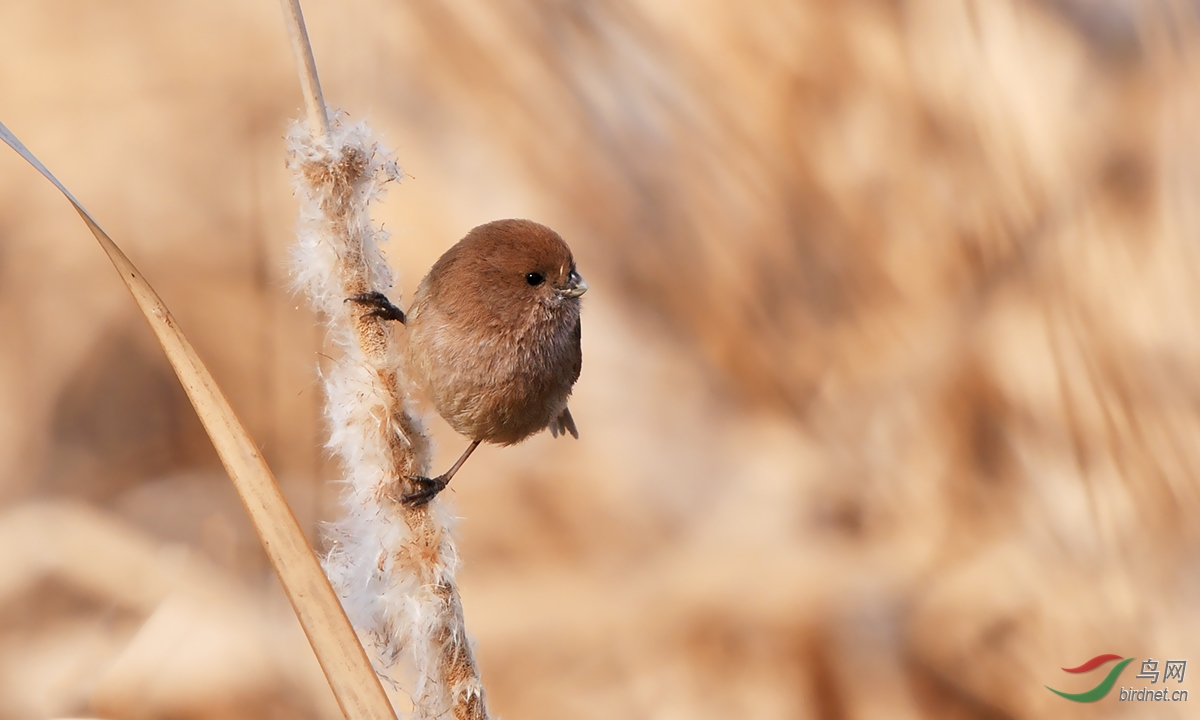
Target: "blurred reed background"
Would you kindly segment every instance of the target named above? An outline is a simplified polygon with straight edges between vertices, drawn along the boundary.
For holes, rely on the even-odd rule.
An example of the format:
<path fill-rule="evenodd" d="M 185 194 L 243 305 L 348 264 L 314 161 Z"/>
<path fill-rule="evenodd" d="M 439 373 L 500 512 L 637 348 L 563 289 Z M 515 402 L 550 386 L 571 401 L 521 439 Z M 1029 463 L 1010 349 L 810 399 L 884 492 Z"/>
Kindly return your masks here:
<path fill-rule="evenodd" d="M 380 209 L 404 302 L 435 258 L 474 225 L 497 217 L 534 217 L 562 231 L 592 289 L 585 299 L 584 372 L 572 405 L 583 438 L 482 449 L 448 493 L 460 515 L 463 602 L 494 712 L 506 718 L 1187 718 L 1190 704 L 1068 703 L 1042 686 L 1085 689 L 1059 670 L 1098 654 L 1199 660 L 1200 327 L 1200 6 L 1187 0 L 870 0 L 785 2 L 309 0 L 305 7 L 328 102 L 372 123 L 410 175 Z M 93 239 L 55 191 L 8 151 L 0 153 L 0 717 L 19 719 L 90 713 L 113 718 L 335 718 L 337 710 L 214 454 L 166 363 Z M 281 136 L 301 102 L 277 2 L 44 0 L 0 3 L 0 117 L 76 193 L 155 283 L 255 436 L 314 542 L 334 510 L 336 468 L 324 458 L 316 373 L 323 354 L 314 320 L 286 288 L 285 261 L 295 214 Z M 440 420 L 432 421 L 444 467 L 464 445 Z"/>

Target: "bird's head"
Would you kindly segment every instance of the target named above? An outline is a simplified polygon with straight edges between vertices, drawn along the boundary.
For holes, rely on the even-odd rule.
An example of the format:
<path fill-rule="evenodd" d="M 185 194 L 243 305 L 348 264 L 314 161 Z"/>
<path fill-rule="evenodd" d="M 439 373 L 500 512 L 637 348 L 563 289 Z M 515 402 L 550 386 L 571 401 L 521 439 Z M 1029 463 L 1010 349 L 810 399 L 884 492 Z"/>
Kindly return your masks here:
<path fill-rule="evenodd" d="M 578 305 L 579 299 L 589 287 L 578 271 L 570 248 L 556 232 L 545 226 L 531 221 L 511 219 L 491 222 L 473 229 L 465 240 L 476 246 L 488 266 L 486 274 L 491 282 L 506 295 L 551 307 L 567 304 Z"/>

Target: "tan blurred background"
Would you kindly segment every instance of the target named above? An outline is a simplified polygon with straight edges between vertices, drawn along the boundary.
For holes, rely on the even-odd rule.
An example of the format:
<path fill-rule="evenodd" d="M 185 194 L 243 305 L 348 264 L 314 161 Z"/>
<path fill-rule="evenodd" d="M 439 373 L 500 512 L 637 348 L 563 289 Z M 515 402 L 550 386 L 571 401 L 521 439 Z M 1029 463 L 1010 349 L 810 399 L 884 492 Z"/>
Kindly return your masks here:
<path fill-rule="evenodd" d="M 1192 703 L 1073 705 L 1043 687 L 1082 691 L 1100 679 L 1060 671 L 1100 653 L 1200 662 L 1199 499 L 1200 485 L 1200 9 L 1186 0 L 655 1 L 307 0 L 305 9 L 329 103 L 373 124 L 410 176 L 379 207 L 404 301 L 436 257 L 475 224 L 499 217 L 534 217 L 563 232 L 592 288 L 585 300 L 584 372 L 572 404 L 583 438 L 482 449 L 447 494 L 460 514 L 463 601 L 494 713 L 513 720 L 552 718 L 1186 718 L 1200 713 L 1200 684 L 1188 677 Z M 11 151 L 0 152 L 0 718 L 90 715 L 112 718 L 335 718 L 338 713 L 217 460 L 173 376 L 111 268 L 70 207 Z M 12 0 L 0 4 L 0 118 L 59 175 L 155 283 L 257 439 L 315 544 L 321 521 L 336 516 L 336 467 L 324 457 L 317 370 L 323 347 L 313 318 L 286 289 L 287 245 L 295 214 L 281 138 L 301 102 L 277 2 Z M 436 419 L 440 466 L 457 456 L 464 443 Z"/>

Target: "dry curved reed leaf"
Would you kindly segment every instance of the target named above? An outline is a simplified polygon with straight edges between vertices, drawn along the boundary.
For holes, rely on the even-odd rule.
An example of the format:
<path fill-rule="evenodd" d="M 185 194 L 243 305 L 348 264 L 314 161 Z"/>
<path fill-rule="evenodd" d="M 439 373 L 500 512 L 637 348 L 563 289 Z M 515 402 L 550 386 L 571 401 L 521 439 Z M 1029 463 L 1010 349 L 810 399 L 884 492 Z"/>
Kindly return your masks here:
<path fill-rule="evenodd" d="M 210 374 L 156 292 L 92 216 L 54 176 L 1 122 L 0 138 L 51 182 L 72 204 L 117 269 L 159 341 L 221 459 L 279 577 L 345 717 L 396 720 L 389 701 L 330 584 L 264 459 Z"/>

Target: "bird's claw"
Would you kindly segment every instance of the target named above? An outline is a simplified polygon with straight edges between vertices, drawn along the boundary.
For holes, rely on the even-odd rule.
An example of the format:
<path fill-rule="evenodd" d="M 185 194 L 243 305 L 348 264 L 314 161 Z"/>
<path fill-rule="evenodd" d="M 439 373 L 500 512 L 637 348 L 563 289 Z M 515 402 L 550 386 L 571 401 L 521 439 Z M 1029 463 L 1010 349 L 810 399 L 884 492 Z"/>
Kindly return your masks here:
<path fill-rule="evenodd" d="M 397 321 L 403 324 L 406 322 L 405 314 L 382 293 L 377 291 L 363 293 L 347 298 L 344 302 L 353 302 L 373 308 L 365 314 L 368 316 Z"/>
<path fill-rule="evenodd" d="M 448 480 L 443 476 L 432 478 L 420 476 L 409 477 L 409 479 L 414 490 L 400 497 L 403 504 L 412 507 L 419 507 L 427 504 L 448 485 Z"/>

